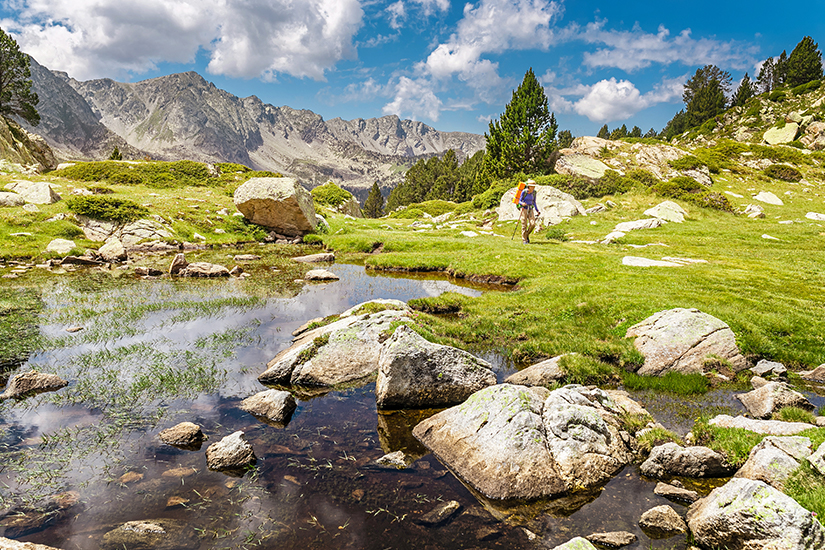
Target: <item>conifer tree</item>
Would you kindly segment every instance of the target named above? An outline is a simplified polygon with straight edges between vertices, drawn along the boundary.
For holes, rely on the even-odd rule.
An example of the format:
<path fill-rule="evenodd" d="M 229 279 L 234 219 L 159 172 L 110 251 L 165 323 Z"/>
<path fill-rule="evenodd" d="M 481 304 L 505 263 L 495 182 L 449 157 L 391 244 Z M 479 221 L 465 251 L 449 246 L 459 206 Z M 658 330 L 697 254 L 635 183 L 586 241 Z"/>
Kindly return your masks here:
<path fill-rule="evenodd" d="M 489 123 L 489 132 L 485 134 L 487 141 L 485 160 L 485 171 L 491 178 L 504 178 L 519 172 L 530 174 L 545 174 L 552 173 L 556 155 L 556 147 L 555 138 L 558 127 L 554 114 L 549 111 L 547 97 L 533 70 L 529 69 L 525 75 L 523 81 L 513 93 L 512 98 L 500 118 Z"/>
<path fill-rule="evenodd" d="M 776 89 L 784 85 L 787 79 L 787 71 L 788 57 L 786 52 L 784 49 L 775 63 L 773 78 L 773 88 Z"/>
<path fill-rule="evenodd" d="M 613 140 L 617 140 L 624 137 L 627 137 L 627 127 L 623 124 L 622 126 L 615 129 L 610 133 L 609 139 Z"/>
<path fill-rule="evenodd" d="M 606 123 L 599 131 L 596 136 L 603 139 L 609 139 L 610 135 L 610 132 Z"/>
<path fill-rule="evenodd" d="M 110 155 L 109 160 L 122 160 L 122 155 L 117 146 L 115 146 L 111 154 Z"/>
<path fill-rule="evenodd" d="M 642 136 L 642 131 L 640 127 L 636 126 L 634 126 L 630 132 L 629 137 L 637 138 L 641 138 Z"/>
<path fill-rule="evenodd" d="M 4 115 L 16 115 L 25 120 L 33 126 L 39 125 L 40 116 L 35 107 L 39 101 L 37 94 L 31 91 L 31 78 L 29 57 L 24 53 L 20 51 L 17 42 L 0 28 L 0 112 Z"/>
<path fill-rule="evenodd" d="M 749 77 L 748 73 L 745 74 L 731 101 L 731 106 L 744 106 L 749 99 L 755 95 L 755 88 Z"/>
<path fill-rule="evenodd" d="M 563 130 L 559 132 L 557 139 L 558 147 L 561 149 L 567 148 L 571 146 L 574 139 L 571 130 Z"/>
<path fill-rule="evenodd" d="M 379 218 L 383 213 L 384 203 L 384 199 L 378 186 L 377 180 L 373 185 L 364 204 L 363 213 L 366 217 L 373 218 Z"/>
<path fill-rule="evenodd" d="M 818 49 L 817 43 L 809 36 L 805 36 L 796 46 L 788 59 L 786 67 L 786 81 L 789 86 L 794 87 L 815 80 L 822 78 L 823 72 L 821 53 Z"/>
<path fill-rule="evenodd" d="M 774 89 L 774 81 L 775 63 L 772 57 L 770 57 L 764 61 L 760 69 L 757 79 L 759 87 L 762 93 L 768 93 Z"/>
<path fill-rule="evenodd" d="M 650 128 L 649 131 L 642 137 L 649 138 L 655 138 L 659 135 L 658 134 L 654 128 Z"/>

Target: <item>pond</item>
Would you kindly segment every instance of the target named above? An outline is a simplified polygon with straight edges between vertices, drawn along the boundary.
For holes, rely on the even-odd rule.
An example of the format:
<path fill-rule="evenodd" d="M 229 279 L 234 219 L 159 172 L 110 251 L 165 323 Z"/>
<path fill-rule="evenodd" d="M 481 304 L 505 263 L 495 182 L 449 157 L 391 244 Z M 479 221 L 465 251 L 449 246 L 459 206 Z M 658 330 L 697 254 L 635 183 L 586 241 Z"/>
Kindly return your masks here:
<path fill-rule="evenodd" d="M 0 515 L 6 536 L 65 549 L 113 548 L 107 534 L 130 520 L 162 520 L 170 543 L 156 548 L 394 548 L 551 548 L 572 538 L 599 531 L 627 530 L 640 537 L 630 548 L 686 548 L 684 539 L 653 540 L 644 535 L 636 523 L 643 510 L 669 503 L 682 514 L 685 509 L 653 494 L 654 482 L 641 477 L 637 466 L 629 467 L 600 490 L 550 505 L 521 518 L 475 496 L 430 453 L 405 470 L 386 470 L 373 463 L 386 453 L 418 446 L 409 432 L 428 412 L 377 413 L 372 385 L 303 398 L 286 428 L 267 426 L 238 408 L 239 401 L 264 389 L 256 380 L 266 362 L 291 343 L 292 332 L 309 319 L 340 313 L 356 304 L 375 298 L 413 299 L 449 291 L 477 295 L 488 288 L 461 286 L 441 278 L 385 277 L 354 265 L 336 265 L 332 268 L 341 281 L 304 286 L 287 277 L 276 278 L 271 268 L 252 269 L 252 279 L 171 281 L 85 272 L 52 277 L 40 286 L 44 308 L 39 328 L 47 343 L 20 368 L 54 373 L 71 382 L 68 388 L 22 401 L 0 403 Z M 258 458 L 257 466 L 239 478 L 206 469 L 205 447 L 238 430 L 244 431 Z M 198 423 L 209 438 L 199 451 L 184 451 L 160 443 L 157 433 L 184 420 Z M 442 502 L 453 500 L 461 505 L 460 511 L 444 524 L 422 525 L 421 517 Z M 492 363 L 500 381 L 517 369 L 499 354 L 489 351 L 479 354 Z M 721 407 L 734 408 L 729 396 L 713 396 Z"/>

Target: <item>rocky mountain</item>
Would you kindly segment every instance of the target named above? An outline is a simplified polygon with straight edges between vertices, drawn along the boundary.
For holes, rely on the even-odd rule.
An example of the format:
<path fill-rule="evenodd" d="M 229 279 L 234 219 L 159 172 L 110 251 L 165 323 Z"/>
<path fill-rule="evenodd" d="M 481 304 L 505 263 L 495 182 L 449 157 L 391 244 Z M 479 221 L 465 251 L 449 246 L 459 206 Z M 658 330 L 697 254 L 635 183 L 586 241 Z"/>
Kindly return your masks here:
<path fill-rule="evenodd" d="M 484 148 L 484 136 L 461 132 L 441 132 L 420 122 L 401 120 L 395 116 L 347 121 L 338 118 L 327 121 L 313 111 L 271 106 L 254 96 L 240 98 L 216 87 L 194 72 L 181 73 L 134 83 L 122 83 L 107 79 L 82 82 L 32 63 L 32 76 L 35 90 L 41 98 L 38 108 L 44 121 L 36 128 L 63 158 L 106 158 L 116 143 L 128 158 L 148 155 L 161 160 L 189 159 L 207 162 L 235 162 L 261 170 L 270 170 L 296 176 L 312 186 L 332 180 L 357 192 L 368 188 L 377 180 L 385 187 L 392 187 L 402 179 L 405 172 L 418 158 L 442 153 L 451 148 L 462 158 Z"/>

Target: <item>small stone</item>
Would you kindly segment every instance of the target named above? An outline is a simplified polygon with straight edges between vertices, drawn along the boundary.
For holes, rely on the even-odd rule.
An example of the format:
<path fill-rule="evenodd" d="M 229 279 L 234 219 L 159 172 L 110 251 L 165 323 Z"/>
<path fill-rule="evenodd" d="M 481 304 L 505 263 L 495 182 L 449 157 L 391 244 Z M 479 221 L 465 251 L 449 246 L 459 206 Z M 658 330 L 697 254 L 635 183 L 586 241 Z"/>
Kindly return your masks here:
<path fill-rule="evenodd" d="M 616 531 L 614 532 L 595 533 L 586 537 L 586 539 L 593 543 L 605 546 L 616 548 L 622 547 L 631 544 L 637 540 L 637 536 L 635 534 L 624 531 Z"/>
<path fill-rule="evenodd" d="M 451 500 L 438 505 L 432 510 L 418 519 L 417 523 L 429 526 L 434 526 L 442 523 L 446 521 L 451 517 L 459 510 L 461 506 L 457 501 Z"/>
<path fill-rule="evenodd" d="M 202 442 L 205 438 L 200 426 L 191 422 L 183 422 L 160 432 L 159 436 L 162 441 L 170 445 L 184 447 L 196 447 L 199 449 Z"/>
<path fill-rule="evenodd" d="M 120 484 L 127 484 L 139 481 L 144 478 L 144 474 L 131 471 L 124 473 L 119 479 Z"/>
<path fill-rule="evenodd" d="M 328 270 L 322 269 L 317 269 L 313 270 L 309 270 L 304 277 L 305 280 L 310 281 L 331 281 L 341 279 L 336 275 Z"/>
<path fill-rule="evenodd" d="M 244 468 L 255 463 L 257 459 L 250 444 L 245 439 L 243 431 L 237 431 L 232 434 L 223 438 L 222 440 L 209 446 L 206 452 L 207 464 L 210 469 L 219 471 L 224 470 L 235 470 Z"/>
<path fill-rule="evenodd" d="M 643 513 L 639 521 L 639 525 L 645 530 L 650 531 L 656 534 L 669 534 L 673 535 L 687 533 L 687 525 L 674 509 L 667 505 L 662 505 L 651 509 Z"/>
<path fill-rule="evenodd" d="M 681 501 L 691 503 L 699 499 L 699 496 L 697 492 L 677 487 L 663 482 L 659 482 L 654 489 L 654 494 L 673 500 Z"/>
<path fill-rule="evenodd" d="M 173 496 L 168 498 L 166 508 L 173 508 L 183 506 L 191 500 L 178 496 Z"/>
<path fill-rule="evenodd" d="M 155 268 L 144 266 L 137 266 L 134 271 L 136 275 L 141 276 L 149 276 L 153 277 L 162 276 L 163 272 Z"/>
<path fill-rule="evenodd" d="M 160 475 L 165 478 L 184 478 L 189 477 L 197 473 L 197 470 L 191 467 L 180 467 L 176 468 L 173 468 L 165 471 Z"/>
<path fill-rule="evenodd" d="M 251 254 L 240 254 L 234 256 L 233 259 L 236 262 L 244 262 L 260 260 L 262 256 Z"/>
<path fill-rule="evenodd" d="M 73 327 L 65 328 L 66 332 L 73 333 L 79 332 L 83 330 L 85 328 L 83 327 L 75 326 Z"/>
<path fill-rule="evenodd" d="M 28 372 L 17 375 L 10 381 L 4 393 L 0 395 L 0 400 L 15 398 L 22 398 L 30 395 L 44 392 L 55 391 L 68 385 L 68 382 L 54 374 L 40 373 L 33 370 Z"/>
<path fill-rule="evenodd" d="M 335 261 L 335 257 L 333 253 L 320 253 L 316 254 L 297 257 L 291 259 L 296 262 L 307 263 L 316 263 L 333 262 Z"/>

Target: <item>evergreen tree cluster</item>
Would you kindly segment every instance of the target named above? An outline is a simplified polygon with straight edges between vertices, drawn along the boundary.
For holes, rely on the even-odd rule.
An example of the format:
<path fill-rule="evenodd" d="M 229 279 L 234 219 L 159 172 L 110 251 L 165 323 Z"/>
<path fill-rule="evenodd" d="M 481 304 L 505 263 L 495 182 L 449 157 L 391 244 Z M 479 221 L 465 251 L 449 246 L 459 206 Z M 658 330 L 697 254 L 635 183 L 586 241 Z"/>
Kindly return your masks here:
<path fill-rule="evenodd" d="M 634 126 L 629 132 L 626 125 L 610 130 L 606 123 L 597 133 L 597 137 L 604 139 L 616 140 L 627 137 L 636 138 L 653 138 L 657 137 L 657 133 L 652 127 L 648 132 L 643 135 L 640 127 Z"/>
<path fill-rule="evenodd" d="M 365 217 L 372 218 L 377 218 L 383 215 L 384 207 L 384 199 L 378 186 L 378 182 L 374 182 L 374 183 L 363 206 L 362 212 Z"/>
<path fill-rule="evenodd" d="M 484 151 L 479 151 L 459 165 L 455 151 L 451 149 L 446 152 L 442 158 L 434 157 L 427 160 L 420 160 L 406 173 L 405 180 L 393 189 L 387 201 L 386 210 L 390 212 L 401 206 L 431 200 L 446 200 L 456 202 L 464 202 L 471 199 L 473 195 L 486 190 L 476 188 L 477 173 L 484 157 Z"/>
<path fill-rule="evenodd" d="M 36 109 L 39 99 L 36 93 L 31 90 L 32 85 L 29 56 L 21 52 L 15 40 L 0 29 L 0 114 L 18 116 L 34 126 L 38 125 L 40 121 L 40 116 Z"/>

